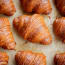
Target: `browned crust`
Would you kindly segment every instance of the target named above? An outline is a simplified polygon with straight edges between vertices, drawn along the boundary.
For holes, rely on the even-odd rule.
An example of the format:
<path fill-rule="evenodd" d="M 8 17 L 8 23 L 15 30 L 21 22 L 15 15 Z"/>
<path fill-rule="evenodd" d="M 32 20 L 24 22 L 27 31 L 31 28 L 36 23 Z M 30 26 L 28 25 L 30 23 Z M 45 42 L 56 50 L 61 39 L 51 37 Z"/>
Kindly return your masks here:
<path fill-rule="evenodd" d="M 59 12 L 63 15 L 65 15 L 65 0 L 55 0 L 56 7 L 58 8 Z"/>
<path fill-rule="evenodd" d="M 45 23 L 43 17 L 38 14 L 35 14 L 31 16 L 27 15 L 20 16 L 15 18 L 13 22 L 13 24 L 14 28 L 18 31 L 19 35 L 24 38 L 24 39 L 34 43 L 38 43 L 47 45 L 51 43 L 52 42 L 52 38 L 50 33 L 49 32 L 48 28 Z"/>
<path fill-rule="evenodd" d="M 7 65 L 8 64 L 8 60 L 9 58 L 7 54 L 8 53 L 2 52 L 0 52 L 0 65 Z"/>
<path fill-rule="evenodd" d="M 21 2 L 21 4 L 25 12 L 33 12 L 41 14 L 41 13 L 46 14 L 47 14 L 51 13 L 52 9 L 51 5 L 49 0 L 20 0 Z"/>
<path fill-rule="evenodd" d="M 53 25 L 53 28 L 55 35 L 65 43 L 65 17 L 60 17 L 62 18 L 58 18 L 54 21 Z"/>
<path fill-rule="evenodd" d="M 58 53 L 60 54 L 56 54 L 54 58 L 54 61 L 55 65 L 65 65 L 65 53 Z"/>
<path fill-rule="evenodd" d="M 46 65 L 46 56 L 44 54 L 40 53 L 34 53 L 31 51 L 22 51 L 18 52 L 15 56 L 16 64 L 19 65 L 24 65 L 22 64 L 27 65 Z"/>
<path fill-rule="evenodd" d="M 4 47 L 2 48 L 11 50 L 15 49 L 16 44 L 13 37 L 11 30 L 10 25 L 8 18 L 4 17 L 0 17 L 0 47 Z"/>
<path fill-rule="evenodd" d="M 12 16 L 16 11 L 14 4 L 12 0 L 0 0 L 0 14 L 4 14 L 10 16 Z"/>

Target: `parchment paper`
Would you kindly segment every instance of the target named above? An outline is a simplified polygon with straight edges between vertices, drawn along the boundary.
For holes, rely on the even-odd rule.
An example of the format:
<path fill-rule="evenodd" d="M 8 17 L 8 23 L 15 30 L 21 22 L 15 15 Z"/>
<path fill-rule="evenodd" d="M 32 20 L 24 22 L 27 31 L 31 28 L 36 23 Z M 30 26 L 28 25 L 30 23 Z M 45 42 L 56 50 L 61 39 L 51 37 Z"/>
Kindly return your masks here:
<path fill-rule="evenodd" d="M 14 51 L 5 50 L 1 48 L 0 47 L 0 51 L 3 51 L 8 53 L 9 57 L 9 61 L 8 65 L 16 65 L 15 60 L 15 55 L 17 51 L 22 50 L 32 50 L 33 52 L 44 53 L 46 55 L 47 59 L 47 65 L 54 65 L 53 58 L 54 60 L 54 55 L 57 53 L 64 52 L 65 50 L 65 44 L 64 44 L 56 38 L 53 32 L 53 26 L 52 25 L 54 21 L 56 18 L 57 17 L 59 17 L 60 16 L 57 10 L 53 1 L 54 0 L 50 0 L 52 5 L 52 12 L 48 15 L 42 15 L 45 19 L 45 21 L 49 29 L 53 39 L 52 42 L 52 44 L 50 45 L 45 45 L 37 44 L 33 44 L 24 40 L 19 36 L 15 30 L 14 31 L 13 24 L 12 23 L 14 18 L 21 15 L 26 14 L 28 13 L 24 13 L 21 7 L 20 1 L 18 0 L 14 0 L 14 2 L 16 9 L 16 13 L 12 16 L 9 17 L 9 15 L 8 17 L 10 22 L 11 23 L 11 27 L 13 34 L 14 37 L 16 42 L 16 50 Z M 0 17 L 5 16 L 3 17 L 7 17 L 7 16 L 3 15 L 0 14 Z"/>

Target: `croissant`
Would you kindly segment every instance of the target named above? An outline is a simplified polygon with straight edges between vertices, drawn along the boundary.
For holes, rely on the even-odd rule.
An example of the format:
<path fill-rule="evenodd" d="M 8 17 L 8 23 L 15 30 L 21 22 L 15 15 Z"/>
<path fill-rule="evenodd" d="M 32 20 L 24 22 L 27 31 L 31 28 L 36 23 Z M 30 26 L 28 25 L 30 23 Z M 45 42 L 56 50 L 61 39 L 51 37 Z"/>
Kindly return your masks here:
<path fill-rule="evenodd" d="M 9 58 L 7 54 L 8 53 L 2 52 L 0 52 L 0 65 L 7 65 L 8 64 L 8 60 Z"/>
<path fill-rule="evenodd" d="M 10 28 L 10 24 L 8 18 L 4 17 L 0 17 L 0 47 L 4 47 L 2 48 L 11 50 L 15 49 L 15 44 L 16 46 L 14 39 Z"/>
<path fill-rule="evenodd" d="M 54 31 L 55 35 L 65 43 L 65 17 L 60 17 L 62 18 L 58 18 L 54 21 L 53 26 Z"/>
<path fill-rule="evenodd" d="M 55 65 L 65 65 L 65 53 L 58 53 L 60 54 L 56 54 L 54 58 L 54 61 Z"/>
<path fill-rule="evenodd" d="M 55 0 L 56 7 L 58 8 L 59 12 L 63 15 L 65 15 L 65 0 Z"/>
<path fill-rule="evenodd" d="M 51 13 L 52 9 L 51 5 L 49 0 L 20 0 L 21 2 L 21 4 L 25 12 L 33 12 L 41 14 L 44 13 L 42 14 L 47 14 Z"/>
<path fill-rule="evenodd" d="M 17 65 L 46 65 L 46 56 L 44 54 L 40 53 L 34 53 L 31 51 L 22 51 L 18 52 L 15 56 L 15 58 Z"/>
<path fill-rule="evenodd" d="M 12 16 L 16 11 L 14 4 L 12 0 L 0 0 L 0 14 L 4 14 L 10 16 Z"/>
<path fill-rule="evenodd" d="M 18 31 L 19 35 L 25 39 L 26 40 L 30 41 L 31 42 L 35 42 L 33 43 L 37 42 L 36 43 L 46 44 L 44 45 L 49 44 L 50 44 L 52 40 L 51 34 L 49 32 L 48 28 L 45 24 L 43 17 L 38 14 L 35 14 L 31 16 L 30 15 L 26 15 L 20 16 L 14 19 L 13 24 L 14 28 Z"/>

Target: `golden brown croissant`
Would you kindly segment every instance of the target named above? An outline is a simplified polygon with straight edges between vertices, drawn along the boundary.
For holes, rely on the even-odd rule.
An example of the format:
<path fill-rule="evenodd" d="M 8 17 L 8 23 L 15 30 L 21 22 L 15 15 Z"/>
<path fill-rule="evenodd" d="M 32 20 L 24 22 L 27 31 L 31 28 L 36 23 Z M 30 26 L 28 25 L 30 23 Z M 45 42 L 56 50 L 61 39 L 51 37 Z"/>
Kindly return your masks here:
<path fill-rule="evenodd" d="M 7 54 L 8 53 L 2 52 L 0 52 L 0 65 L 7 65 L 8 64 L 8 60 L 9 58 Z"/>
<path fill-rule="evenodd" d="M 54 58 L 55 65 L 65 65 L 65 53 L 58 53 L 60 54 L 56 54 Z"/>
<path fill-rule="evenodd" d="M 58 18 L 54 21 L 53 26 L 54 32 L 58 38 L 60 38 L 64 43 L 65 41 L 65 17 L 60 17 L 62 18 Z"/>
<path fill-rule="evenodd" d="M 41 13 L 40 14 L 42 13 L 45 14 L 49 14 L 51 12 L 52 8 L 49 0 L 20 0 L 23 8 L 25 10 L 23 11 L 29 12 Z"/>
<path fill-rule="evenodd" d="M 34 53 L 31 51 L 22 51 L 18 52 L 15 56 L 15 58 L 17 65 L 46 65 L 46 56 L 44 54 L 40 53 Z"/>
<path fill-rule="evenodd" d="M 16 11 L 15 7 L 12 0 L 0 0 L 0 14 L 4 14 L 9 16 L 13 15 Z"/>
<path fill-rule="evenodd" d="M 52 38 L 49 32 L 48 28 L 45 24 L 43 17 L 37 14 L 35 14 L 31 16 L 27 15 L 25 15 L 18 17 L 14 19 L 13 24 L 15 28 L 21 36 L 22 37 L 26 40 L 30 41 L 31 42 L 35 42 L 43 44 L 50 44 L 52 40 Z"/>
<path fill-rule="evenodd" d="M 0 47 L 4 47 L 3 48 L 12 50 L 15 49 L 15 45 L 16 45 L 14 41 L 14 39 L 10 28 L 10 24 L 8 18 L 2 17 L 0 17 Z"/>
<path fill-rule="evenodd" d="M 65 0 L 55 0 L 56 5 L 58 9 L 62 15 L 65 15 Z"/>

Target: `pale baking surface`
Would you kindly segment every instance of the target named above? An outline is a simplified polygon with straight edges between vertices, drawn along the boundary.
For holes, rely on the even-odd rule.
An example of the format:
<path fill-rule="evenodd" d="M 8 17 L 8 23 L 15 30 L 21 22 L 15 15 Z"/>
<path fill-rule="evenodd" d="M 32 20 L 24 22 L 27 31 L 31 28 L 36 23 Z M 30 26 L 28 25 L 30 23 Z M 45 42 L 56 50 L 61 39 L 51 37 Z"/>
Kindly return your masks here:
<path fill-rule="evenodd" d="M 13 27 L 12 23 L 14 18 L 18 16 L 23 15 L 23 12 L 21 7 L 20 2 L 19 0 L 14 0 L 14 3 L 17 11 L 16 12 L 14 16 L 8 17 L 10 21 L 12 30 L 16 43 L 16 51 L 9 51 L 2 49 L 0 49 L 0 51 L 4 51 L 8 53 L 9 57 L 9 61 L 8 65 L 16 65 L 15 62 L 15 58 L 14 60 L 15 54 L 16 52 L 20 50 L 32 50 L 34 52 L 44 53 L 47 57 L 47 65 L 54 65 L 53 59 L 55 54 L 61 52 L 65 52 L 65 44 L 61 44 L 63 43 L 57 39 L 56 38 L 53 32 L 53 26 L 52 28 L 53 21 L 57 18 L 55 17 L 59 17 L 59 15 L 58 11 L 57 11 L 55 6 L 53 2 L 53 0 L 51 0 L 52 8 L 52 13 L 49 15 L 45 15 L 47 16 L 43 15 L 43 16 L 45 19 L 47 25 L 49 29 L 52 36 L 53 40 L 51 45 L 46 45 L 48 46 L 37 44 L 33 44 L 22 39 L 16 32 Z M 0 15 L 0 17 L 1 17 L 5 15 Z"/>

